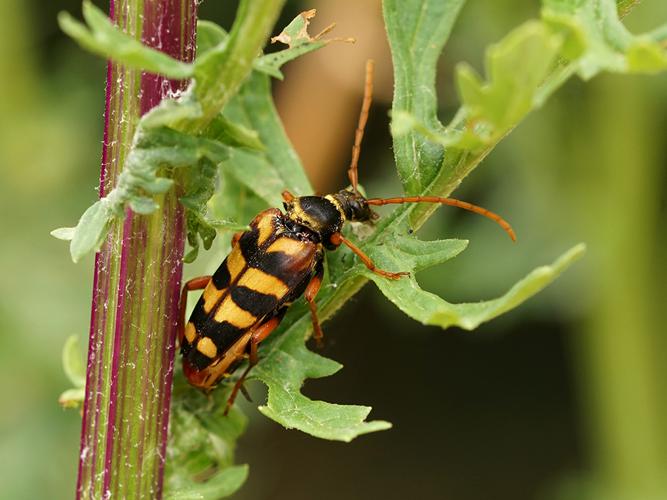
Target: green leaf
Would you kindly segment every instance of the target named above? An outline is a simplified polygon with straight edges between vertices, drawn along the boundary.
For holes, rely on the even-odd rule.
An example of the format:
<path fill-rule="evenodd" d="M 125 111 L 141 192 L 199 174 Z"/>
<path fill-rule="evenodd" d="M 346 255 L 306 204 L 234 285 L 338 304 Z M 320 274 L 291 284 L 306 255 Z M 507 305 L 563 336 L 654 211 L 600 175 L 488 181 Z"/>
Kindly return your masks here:
<path fill-rule="evenodd" d="M 155 200 L 146 194 L 154 195 L 167 191 L 174 184 L 172 179 L 158 176 L 158 172 L 166 167 L 198 167 L 191 183 L 190 198 L 201 196 L 202 183 L 207 191 L 213 192 L 213 179 L 216 173 L 215 165 L 228 157 L 228 148 L 220 142 L 203 137 L 190 135 L 165 127 L 141 128 L 135 136 L 135 143 L 126 158 L 125 166 L 120 175 L 116 186 L 108 195 L 91 206 L 84 214 L 74 230 L 70 248 L 74 262 L 87 253 L 98 248 L 106 236 L 111 222 L 122 219 L 126 205 L 136 212 L 145 215 L 154 212 L 159 206 Z M 215 232 L 204 224 L 202 218 L 191 231 L 207 236 Z M 205 196 L 203 204 L 210 198 L 210 193 Z M 208 246 L 212 238 L 206 238 Z"/>
<path fill-rule="evenodd" d="M 193 263 L 197 258 L 199 254 L 199 244 L 195 243 L 190 250 L 185 253 L 183 257 L 183 262 L 189 264 L 189 263 Z"/>
<path fill-rule="evenodd" d="M 392 133 L 399 140 L 414 133 L 434 144 L 438 144 L 444 148 L 472 151 L 478 153 L 497 142 L 531 110 L 537 106 L 537 93 L 540 86 L 552 69 L 559 50 L 562 46 L 562 37 L 553 33 L 549 28 L 536 21 L 530 21 L 515 29 L 500 42 L 487 50 L 486 63 L 487 82 L 483 81 L 470 66 L 461 63 L 457 68 L 457 88 L 463 104 L 459 116 L 465 116 L 466 128 L 457 128 L 456 120 L 446 128 L 430 126 L 412 112 L 400 110 L 393 114 Z M 447 170 L 441 166 L 440 175 Z"/>
<path fill-rule="evenodd" d="M 81 217 L 74 231 L 70 245 L 70 251 L 73 262 L 77 263 L 79 259 L 88 253 L 97 250 L 104 240 L 108 230 L 109 225 L 113 217 L 107 205 L 103 200 L 99 200 L 88 208 Z"/>
<path fill-rule="evenodd" d="M 190 388 L 180 372 L 174 379 L 174 384 L 170 425 L 170 436 L 167 450 L 168 458 L 165 475 L 165 498 L 180 499 L 192 498 L 215 499 L 230 495 L 242 485 L 248 473 L 247 466 L 234 466 L 235 443 L 247 426 L 247 418 L 236 408 L 232 408 L 227 416 L 223 415 L 229 390 L 217 390 L 209 396 Z"/>
<path fill-rule="evenodd" d="M 280 70 L 284 64 L 298 57 L 323 47 L 330 41 L 327 40 L 306 39 L 302 38 L 300 43 L 293 47 L 261 56 L 256 59 L 253 64 L 253 69 L 264 73 L 275 78 L 283 80 L 284 76 Z M 221 27 L 214 23 L 207 21 L 198 21 L 197 43 L 198 45 L 197 50 L 200 55 L 217 47 L 221 48 L 221 44 L 226 41 L 229 35 Z M 301 14 L 296 19 L 301 19 Z"/>
<path fill-rule="evenodd" d="M 550 266 L 543 266 L 536 269 L 516 284 L 502 296 L 496 299 L 474 303 L 452 304 L 431 293 L 422 290 L 413 276 L 396 280 L 388 280 L 365 270 L 363 274 L 374 282 L 384 295 L 402 311 L 414 319 L 428 325 L 435 325 L 445 328 L 456 326 L 469 330 L 516 307 L 545 287 L 561 274 L 567 267 L 582 256 L 586 246 L 579 244 L 565 253 Z M 375 261 L 381 265 L 386 262 L 385 268 L 404 270 L 409 269 L 410 256 L 404 259 L 400 258 L 405 252 L 394 253 L 384 247 L 375 251 Z M 443 246 L 452 245 L 456 240 L 440 242 Z M 459 252 L 450 255 L 444 254 L 439 260 L 443 260 Z M 426 252 L 420 258 L 430 253 Z"/>
<path fill-rule="evenodd" d="M 476 133 L 469 129 L 463 130 L 457 130 L 445 129 L 441 133 L 437 133 L 430 129 L 423 123 L 419 122 L 415 116 L 405 110 L 392 113 L 391 131 L 393 138 L 399 138 L 412 132 L 416 132 L 420 134 L 425 138 L 434 143 L 439 144 L 445 148 L 457 148 L 474 150 L 482 147 L 487 140 L 488 135 L 484 137 L 479 129 Z"/>
<path fill-rule="evenodd" d="M 383 421 L 364 421 L 372 408 L 354 405 L 341 405 L 311 400 L 299 392 L 305 378 L 317 378 L 332 375 L 342 367 L 339 363 L 323 357 L 308 350 L 304 344 L 304 330 L 310 326 L 310 318 L 304 315 L 300 320 L 280 335 L 279 339 L 271 343 L 271 347 L 258 366 L 254 368 L 252 376 L 258 378 L 268 386 L 268 400 L 266 405 L 258 407 L 262 413 L 289 429 L 294 428 L 320 438 L 348 442 L 359 435 L 390 428 L 391 423 Z"/>
<path fill-rule="evenodd" d="M 571 16 L 565 14 L 561 14 L 545 8 L 542 13 L 542 18 L 546 26 L 550 28 L 554 33 L 561 37 L 562 42 L 561 55 L 566 60 L 573 60 L 581 57 L 586 50 L 587 42 L 587 36 L 582 26 Z"/>
<path fill-rule="evenodd" d="M 51 231 L 50 234 L 54 237 L 61 240 L 68 241 L 72 240 L 75 231 L 75 227 L 61 227 L 63 228 L 58 228 Z"/>
<path fill-rule="evenodd" d="M 278 79 L 283 80 L 284 76 L 280 69 L 286 63 L 310 52 L 320 49 L 326 45 L 328 41 L 320 40 L 301 44 L 284 50 L 265 55 L 257 59 L 253 67 L 256 70 Z"/>
<path fill-rule="evenodd" d="M 261 152 L 238 149 L 231 150 L 228 161 L 222 162 L 222 169 L 225 174 L 233 176 L 266 201 L 268 206 L 279 206 L 282 202 L 280 194 L 282 190 L 288 189 L 296 195 L 304 195 L 312 192 L 298 157 L 289 143 L 274 106 L 270 91 L 269 78 L 260 74 L 253 74 L 226 108 L 224 114 L 227 120 L 256 132 L 265 149 Z"/>
<path fill-rule="evenodd" d="M 181 94 L 178 100 L 170 99 L 163 99 L 160 104 L 152 109 L 141 118 L 140 125 L 143 129 L 166 127 L 174 128 L 174 126 L 180 122 L 188 120 L 194 121 L 202 117 L 203 113 L 200 104 L 195 100 L 191 87 Z"/>
<path fill-rule="evenodd" d="M 137 40 L 118 29 L 106 15 L 89 1 L 85 0 L 83 4 L 83 14 L 88 26 L 81 23 L 65 12 L 61 12 L 57 18 L 61 29 L 83 47 L 94 53 L 129 67 L 143 70 L 163 75 L 175 79 L 183 79 L 191 77 L 193 73 L 193 66 L 175 59 L 157 50 L 149 48 Z"/>
<path fill-rule="evenodd" d="M 215 182 L 218 176 L 218 164 L 208 159 L 203 159 L 199 162 L 198 167 L 188 172 L 185 181 L 185 187 L 187 195 L 180 198 L 181 203 L 186 207 L 187 237 L 188 242 L 192 249 L 184 256 L 184 263 L 193 262 L 198 254 L 200 239 L 205 249 L 209 249 L 216 235 L 216 230 L 210 223 L 207 216 L 208 209 L 207 204 L 214 192 Z"/>
<path fill-rule="evenodd" d="M 469 122 L 489 125 L 492 130 L 486 132 L 485 141 L 489 143 L 497 139 L 509 130 L 533 108 L 536 91 L 549 73 L 561 46 L 561 38 L 537 21 L 530 21 L 515 29 L 499 43 L 489 48 L 487 52 L 486 65 L 488 83 L 482 83 L 479 78 L 468 65 L 460 65 L 457 70 L 457 86 Z"/>
<path fill-rule="evenodd" d="M 188 134 L 166 127 L 143 129 L 136 135 L 134 148 L 128 156 L 126 170 L 133 170 L 136 176 L 141 176 L 145 174 L 149 177 L 160 167 L 168 166 L 179 167 L 195 165 L 200 159 L 205 158 L 217 163 L 227 158 L 229 148 L 215 140 Z"/>
<path fill-rule="evenodd" d="M 561 32 L 569 32 L 569 39 L 576 38 L 578 46 L 583 46 L 583 51 L 575 57 L 570 53 L 564 52 L 562 56 L 570 58 L 573 68 L 583 79 L 590 79 L 601 71 L 608 71 L 624 73 L 654 73 L 666 69 L 667 49 L 659 40 L 650 36 L 634 35 L 620 22 L 619 7 L 623 14 L 628 12 L 627 6 L 617 7 L 615 0 L 591 0 L 576 2 L 564 0 L 543 0 L 544 7 L 542 15 L 546 22 L 554 26 L 560 26 Z"/>
<path fill-rule="evenodd" d="M 384 0 L 383 5 L 384 19 L 391 49 L 394 68 L 394 97 L 391 112 L 406 111 L 429 128 L 438 131 L 442 128 L 437 116 L 437 101 L 435 87 L 436 64 L 444 45 L 448 38 L 455 20 L 465 0 Z M 394 151 L 398 172 L 407 194 L 419 194 L 426 190 L 437 174 L 442 162 L 443 148 L 426 140 L 418 133 L 412 132 L 394 138 Z"/>
<path fill-rule="evenodd" d="M 194 77 L 196 81 L 194 92 L 204 111 L 204 117 L 196 123 L 185 126 L 190 130 L 200 130 L 206 127 L 213 118 L 218 115 L 236 93 L 251 71 L 258 53 L 265 42 L 267 34 L 271 29 L 285 0 L 267 1 L 251 1 L 245 0 L 240 3 L 236 20 L 226 42 L 212 47 L 197 58 L 194 65 Z"/>
<path fill-rule="evenodd" d="M 62 357 L 62 364 L 66 375 L 70 382 L 77 388 L 82 388 L 85 386 L 86 378 L 86 373 L 85 366 L 83 362 L 83 356 L 80 344 L 80 340 L 78 335 L 72 335 L 67 339 L 63 348 Z"/>
<path fill-rule="evenodd" d="M 205 133 L 208 138 L 216 140 L 233 147 L 243 147 L 261 151 L 265 149 L 261 141 L 257 132 L 235 123 L 226 118 L 224 115 L 220 114 L 212 121 Z"/>
<path fill-rule="evenodd" d="M 204 483 L 200 484 L 194 484 L 174 492 L 168 492 L 163 496 L 167 500 L 216 500 L 230 496 L 238 490 L 243 484 L 247 478 L 248 474 L 248 465 L 241 465 L 226 468 L 216 473 Z"/>
<path fill-rule="evenodd" d="M 197 53 L 200 55 L 216 47 L 227 39 L 229 35 L 222 27 L 213 22 L 205 20 L 198 20 L 197 25 Z"/>
<path fill-rule="evenodd" d="M 153 212 L 159 208 L 159 204 L 151 198 L 145 197 L 134 197 L 129 201 L 129 205 L 132 210 L 137 213 L 143 215 L 147 215 Z"/>
<path fill-rule="evenodd" d="M 59 404 L 64 408 L 77 408 L 82 405 L 85 397 L 86 372 L 80 345 L 79 337 L 76 335 L 71 335 L 66 341 L 63 347 L 62 356 L 62 363 L 65 374 L 74 387 L 63 392 L 58 399 Z"/>
<path fill-rule="evenodd" d="M 311 19 L 315 17 L 316 13 L 316 9 L 310 9 L 310 10 L 302 12 L 291 21 L 282 31 L 279 35 L 271 38 L 272 43 L 278 42 L 278 41 L 287 45 L 291 48 L 310 43 L 314 40 L 308 33 L 308 28 Z"/>
<path fill-rule="evenodd" d="M 285 180 L 281 178 L 273 164 L 268 161 L 265 155 L 257 154 L 239 150 L 232 151 L 228 160 L 222 164 L 223 172 L 227 175 L 232 175 L 264 200 L 268 206 L 280 206 L 281 200 L 280 194 L 286 187 Z"/>
<path fill-rule="evenodd" d="M 331 41 L 339 41 L 354 42 L 354 39 L 346 39 L 320 40 L 321 36 L 335 27 L 332 24 L 321 33 L 315 37 L 311 37 L 308 32 L 308 28 L 310 21 L 316 14 L 316 10 L 313 9 L 299 13 L 281 33 L 271 39 L 272 43 L 280 42 L 288 45 L 288 49 L 265 55 L 255 61 L 254 68 L 269 75 L 282 80 L 284 77 L 280 69 L 282 65 L 298 57 L 315 50 L 321 48 Z"/>
<path fill-rule="evenodd" d="M 85 388 L 77 388 L 69 389 L 61 393 L 58 399 L 58 403 L 65 409 L 76 408 L 80 408 L 83 404 L 85 397 Z"/>
<path fill-rule="evenodd" d="M 405 236 L 393 234 L 385 236 L 374 244 L 371 250 L 372 258 L 381 268 L 392 271 L 404 271 L 412 273 L 437 265 L 455 257 L 467 247 L 468 241 L 452 239 L 446 240 L 423 241 L 411 236 Z M 364 274 L 369 271 L 363 266 L 357 267 L 363 270 Z M 384 280 L 396 283 L 404 280 Z"/>
<path fill-rule="evenodd" d="M 181 198 L 181 202 L 188 208 L 186 216 L 188 231 L 188 242 L 192 248 L 183 258 L 184 263 L 190 263 L 197 259 L 199 251 L 199 239 L 201 239 L 204 249 L 209 250 L 218 232 L 235 232 L 248 230 L 248 226 L 225 220 L 213 219 L 208 218 L 205 213 L 209 210 L 206 202 L 208 198 L 202 202 L 203 197 L 198 202 L 191 198 Z"/>
<path fill-rule="evenodd" d="M 506 134 L 514 128 L 528 112 L 542 105 L 550 95 L 574 74 L 588 79 L 602 70 L 622 72 L 655 72 L 662 69 L 665 48 L 661 43 L 667 31 L 660 28 L 644 36 L 633 36 L 619 20 L 616 4 L 613 0 L 544 0 L 541 21 L 532 21 L 519 27 L 487 50 L 486 67 L 488 81 L 484 81 L 465 64 L 459 66 L 456 79 L 463 104 L 449 124 L 444 128 L 436 118 L 435 93 L 432 75 L 419 71 L 420 56 L 424 49 L 419 37 L 412 37 L 417 18 L 424 37 L 440 41 L 437 18 L 428 16 L 422 18 L 417 13 L 432 12 L 433 6 L 427 1 L 413 0 L 404 2 L 386 1 L 384 10 L 395 69 L 396 91 L 392 115 L 393 119 L 394 150 L 399 174 L 408 193 L 448 196 Z M 421 205 L 411 212 L 410 219 L 413 227 L 419 228 L 435 208 Z M 458 8 L 455 2 L 441 2 L 438 7 Z"/>
<path fill-rule="evenodd" d="M 360 406 L 341 406 L 309 399 L 299 392 L 304 380 L 331 375 L 341 368 L 339 364 L 311 352 L 304 346 L 303 340 L 311 328 L 310 316 L 306 307 L 293 307 L 284 321 L 286 327 L 269 338 L 260 349 L 261 361 L 251 374 L 267 385 L 269 392 L 267 404 L 259 408 L 261 412 L 287 428 L 295 428 L 324 439 L 348 441 L 361 434 L 389 428 L 390 424 L 383 421 L 364 422 L 371 408 Z M 322 317 L 326 317 L 337 309 L 336 296 L 350 296 L 361 286 L 357 278 L 363 277 L 373 280 L 381 291 L 402 310 L 415 319 L 425 324 L 439 325 L 444 328 L 455 325 L 471 330 L 481 323 L 515 307 L 550 283 L 574 261 L 582 255 L 584 248 L 581 244 L 567 252 L 552 265 L 538 268 L 514 286 L 503 296 L 494 300 L 471 304 L 450 304 L 436 296 L 420 289 L 414 277 L 390 280 L 372 273 L 359 263 L 352 268 L 329 258 L 331 273 L 336 275 L 336 287 L 324 287 L 317 299 Z M 365 248 L 379 267 L 393 271 L 418 271 L 453 258 L 465 248 L 467 241 L 449 240 L 425 242 L 411 237 L 391 236 L 386 235 Z"/>
<path fill-rule="evenodd" d="M 667 70 L 667 51 L 660 44 L 648 39 L 637 39 L 628 47 L 627 54 L 628 69 L 632 72 L 647 73 L 658 73 Z"/>
<path fill-rule="evenodd" d="M 231 221 L 215 219 L 209 219 L 208 223 L 218 231 L 228 232 L 232 232 L 245 231 L 249 230 L 249 226 L 241 224 Z"/>
<path fill-rule="evenodd" d="M 218 189 L 213 195 L 207 205 L 208 212 L 210 219 L 231 220 L 242 222 L 249 222 L 261 211 L 267 208 L 267 202 L 260 198 L 251 190 L 234 177 L 229 175 L 224 175 L 224 170 L 221 168 L 220 180 Z M 224 246 L 225 251 L 230 247 Z M 220 255 L 221 260 L 225 255 Z"/>

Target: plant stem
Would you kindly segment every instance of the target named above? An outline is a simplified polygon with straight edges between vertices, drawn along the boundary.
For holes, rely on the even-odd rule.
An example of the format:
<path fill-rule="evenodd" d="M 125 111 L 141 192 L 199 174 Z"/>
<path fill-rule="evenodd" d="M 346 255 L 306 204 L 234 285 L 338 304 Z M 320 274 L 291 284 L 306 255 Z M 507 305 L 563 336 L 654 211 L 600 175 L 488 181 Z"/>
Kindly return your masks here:
<path fill-rule="evenodd" d="M 160 498 L 162 492 L 170 403 L 185 229 L 184 211 L 177 199 L 183 194 L 182 184 L 177 183 L 176 188 L 155 199 L 160 208 L 149 216 L 136 215 L 128 208 L 124 221 L 115 223 L 96 258 L 88 361 L 77 494 L 77 498 Z M 185 83 L 166 80 L 160 76 L 133 71 L 112 63 L 108 67 L 104 141 L 100 189 L 101 198 L 114 187 L 131 146 L 139 118 L 165 98 L 184 88 Z M 200 82 L 196 91 L 204 112 L 203 118 L 183 126 L 188 132 L 200 132 L 219 113 L 251 71 L 253 59 L 263 46 L 285 0 L 242 0 L 226 49 L 208 60 L 214 69 L 214 76 Z M 123 30 L 145 43 L 183 61 L 192 61 L 195 49 L 196 0 L 116 0 L 111 3 L 110 15 Z"/>
<path fill-rule="evenodd" d="M 77 498 L 160 498 L 161 492 L 168 424 L 176 327 L 184 242 L 184 213 L 178 201 L 179 192 L 172 190 L 158 200 L 160 208 L 149 216 L 137 216 L 128 209 L 125 220 L 114 224 L 100 252 L 96 255 L 87 374 L 77 491 Z M 100 197 L 104 196 L 115 184 L 129 149 L 139 117 L 172 93 L 184 87 L 184 82 L 170 81 L 153 74 L 144 74 L 109 62 L 107 74 L 104 138 L 100 182 Z M 184 61 L 193 60 L 195 47 L 196 0 L 111 0 L 110 15 L 123 30 L 149 45 Z"/>
<path fill-rule="evenodd" d="M 661 189 L 659 160 L 650 153 L 657 150 L 657 137 L 651 132 L 659 127 L 659 118 L 651 112 L 651 100 L 638 81 L 607 80 L 597 81 L 591 111 L 593 140 L 581 141 L 580 156 L 588 159 L 589 178 L 597 188 L 585 191 L 585 202 L 600 209 L 581 216 L 593 248 L 597 250 L 593 276 L 596 290 L 591 315 L 580 334 L 573 337 L 579 350 L 584 386 L 583 402 L 589 422 L 592 463 L 600 487 L 599 498 L 635 498 L 665 498 L 664 468 L 667 458 L 665 414 L 661 399 L 664 392 L 665 373 L 661 347 L 663 326 L 659 302 L 654 299 L 661 296 L 662 281 L 656 273 L 660 235 L 654 230 L 661 225 L 656 218 Z M 614 223 L 600 224 L 600 213 Z M 631 204 L 618 202 L 632 199 Z"/>

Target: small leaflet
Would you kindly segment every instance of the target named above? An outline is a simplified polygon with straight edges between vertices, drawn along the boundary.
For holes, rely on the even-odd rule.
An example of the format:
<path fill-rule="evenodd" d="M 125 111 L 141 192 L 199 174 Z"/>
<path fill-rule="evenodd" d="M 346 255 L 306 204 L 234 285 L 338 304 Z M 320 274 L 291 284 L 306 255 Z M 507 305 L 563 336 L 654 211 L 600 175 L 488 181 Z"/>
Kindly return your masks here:
<path fill-rule="evenodd" d="M 288 45 L 289 49 L 320 41 L 324 35 L 333 30 L 336 24 L 332 23 L 315 36 L 311 37 L 308 32 L 308 28 L 311 19 L 315 17 L 316 13 L 316 9 L 310 9 L 310 10 L 302 12 L 288 24 L 279 35 L 271 38 L 271 43 L 279 42 Z M 356 39 L 348 37 L 349 38 L 336 38 L 324 40 L 325 44 L 332 41 L 337 41 L 349 43 L 354 43 Z"/>
<path fill-rule="evenodd" d="M 271 38 L 271 43 L 281 42 L 287 45 L 291 48 L 302 44 L 311 42 L 315 40 L 320 36 L 313 38 L 308 34 L 308 28 L 311 19 L 315 17 L 316 13 L 316 8 L 301 12 L 279 35 Z"/>

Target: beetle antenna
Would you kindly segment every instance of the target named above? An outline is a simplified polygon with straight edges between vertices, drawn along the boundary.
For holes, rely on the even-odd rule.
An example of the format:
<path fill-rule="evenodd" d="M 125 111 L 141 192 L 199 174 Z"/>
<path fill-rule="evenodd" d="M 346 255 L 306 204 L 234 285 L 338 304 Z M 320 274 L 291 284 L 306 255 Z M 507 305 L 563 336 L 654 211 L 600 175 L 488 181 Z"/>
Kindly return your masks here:
<path fill-rule="evenodd" d="M 429 196 L 413 196 L 411 197 L 398 197 L 382 199 L 376 198 L 366 200 L 369 205 L 374 205 L 378 206 L 390 204 L 415 203 L 420 202 L 433 203 L 437 203 L 445 205 L 458 207 L 484 216 L 492 220 L 501 226 L 510 237 L 512 241 L 516 241 L 516 234 L 508 222 L 499 215 L 484 208 L 467 202 L 451 198 L 445 198 Z"/>
<path fill-rule="evenodd" d="M 363 100 L 357 127 L 355 134 L 355 140 L 353 145 L 351 162 L 348 171 L 348 176 L 354 192 L 358 194 L 358 163 L 360 152 L 360 148 L 364 133 L 365 127 L 367 122 L 372 99 L 374 71 L 374 61 L 370 59 L 366 61 L 366 71 L 364 93 Z"/>

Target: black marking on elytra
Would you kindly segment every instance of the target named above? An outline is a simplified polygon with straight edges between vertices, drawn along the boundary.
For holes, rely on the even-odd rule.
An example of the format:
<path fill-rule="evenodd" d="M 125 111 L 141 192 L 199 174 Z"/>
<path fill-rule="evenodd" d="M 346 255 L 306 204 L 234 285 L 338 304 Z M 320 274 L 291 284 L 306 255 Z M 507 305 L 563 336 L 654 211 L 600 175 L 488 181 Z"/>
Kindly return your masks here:
<path fill-rule="evenodd" d="M 186 357 L 187 357 L 191 350 L 192 350 L 193 346 L 194 345 L 190 344 L 188 340 L 184 338 L 182 343 L 181 344 L 180 354 Z"/>
<path fill-rule="evenodd" d="M 290 289 L 300 283 L 304 276 L 310 272 L 309 263 L 312 262 L 315 252 L 310 257 L 306 252 L 304 255 L 296 257 L 292 255 L 288 255 L 282 252 L 271 252 L 263 255 L 263 258 L 258 262 L 256 267 L 261 270 L 276 277 L 284 283 Z"/>
<path fill-rule="evenodd" d="M 296 300 L 301 297 L 304 293 L 309 283 L 312 278 L 312 273 L 303 276 L 302 280 L 293 287 L 291 289 L 286 298 L 286 300 L 290 303 Z"/>
<path fill-rule="evenodd" d="M 203 296 L 201 296 L 198 301 L 193 310 L 189 319 L 193 324 L 198 331 L 210 315 L 205 312 L 203 307 L 205 302 Z M 214 307 L 211 313 L 215 311 Z"/>
<path fill-rule="evenodd" d="M 220 290 L 227 288 L 230 284 L 231 278 L 227 265 L 227 257 L 223 262 L 216 271 L 212 277 L 212 281 L 216 288 Z"/>
<path fill-rule="evenodd" d="M 258 318 L 261 318 L 275 309 L 278 304 L 278 300 L 275 295 L 264 294 L 256 291 L 244 286 L 235 286 L 231 291 L 231 297 L 237 306 L 249 312 Z"/>
<path fill-rule="evenodd" d="M 288 309 L 289 305 L 284 304 L 269 317 L 268 316 L 267 321 L 274 318 L 278 318 L 279 323 L 282 320 L 286 313 Z"/>
<path fill-rule="evenodd" d="M 235 326 L 227 321 L 223 321 L 219 323 L 212 319 L 204 324 L 200 332 L 201 335 L 208 337 L 213 341 L 217 348 L 219 353 L 226 351 L 230 347 L 248 330 L 246 329 L 242 329 Z"/>
<path fill-rule="evenodd" d="M 258 243 L 259 231 L 258 229 L 252 229 L 252 230 L 244 232 L 240 238 L 238 244 L 241 252 L 247 264 L 249 264 L 255 260 L 259 251 Z"/>
<path fill-rule="evenodd" d="M 212 360 L 208 357 L 199 351 L 195 347 L 187 353 L 187 361 L 194 367 L 198 370 L 200 370 L 206 367 L 211 364 Z"/>

